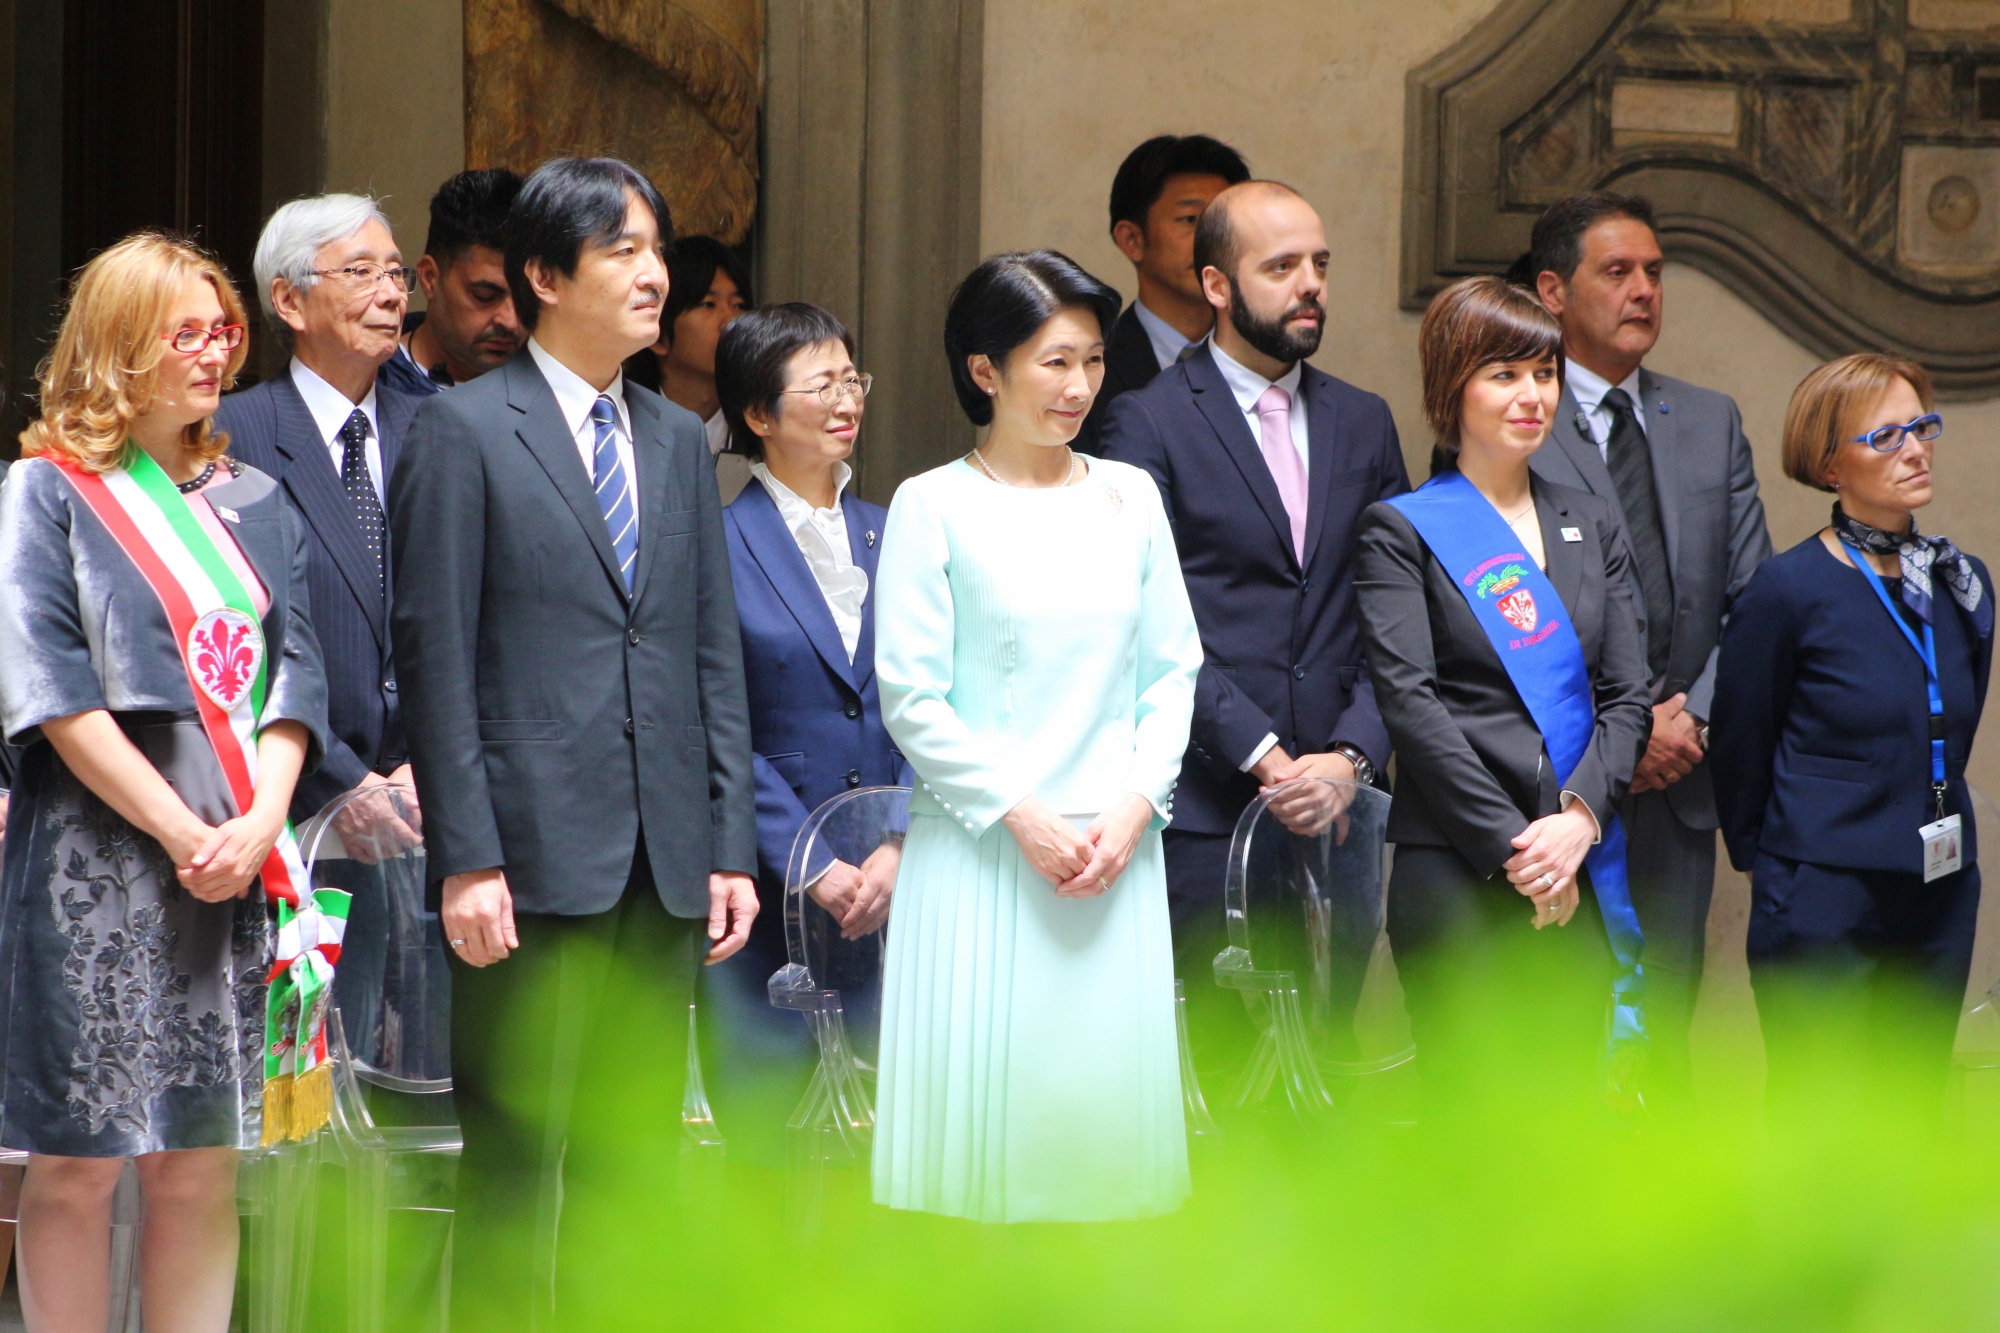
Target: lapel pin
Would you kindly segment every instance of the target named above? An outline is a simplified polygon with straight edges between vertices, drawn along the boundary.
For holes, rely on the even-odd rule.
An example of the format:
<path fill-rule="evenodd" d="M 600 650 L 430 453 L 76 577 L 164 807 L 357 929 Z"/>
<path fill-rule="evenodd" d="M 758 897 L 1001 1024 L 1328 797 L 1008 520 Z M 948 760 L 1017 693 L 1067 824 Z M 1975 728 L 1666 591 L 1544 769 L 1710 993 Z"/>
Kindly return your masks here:
<path fill-rule="evenodd" d="M 1660 413 L 1665 414 L 1670 414 L 1670 409 L 1669 404 L 1664 401 L 1660 401 L 1657 406 Z"/>
<path fill-rule="evenodd" d="M 1591 434 L 1590 424 L 1587 414 L 1579 411 L 1573 419 L 1573 426 L 1579 435 L 1589 438 Z"/>
<path fill-rule="evenodd" d="M 237 511 L 227 507 L 216 505 L 214 509 L 219 516 L 232 523 L 240 523 L 241 519 Z"/>
<path fill-rule="evenodd" d="M 1583 538 L 1579 527 L 1564 527 L 1560 529 L 1561 538 L 1567 543 L 1580 543 Z"/>
<path fill-rule="evenodd" d="M 876 545 L 877 537 L 877 533 L 873 530 L 867 530 L 864 534 L 864 539 L 867 546 L 872 549 Z"/>

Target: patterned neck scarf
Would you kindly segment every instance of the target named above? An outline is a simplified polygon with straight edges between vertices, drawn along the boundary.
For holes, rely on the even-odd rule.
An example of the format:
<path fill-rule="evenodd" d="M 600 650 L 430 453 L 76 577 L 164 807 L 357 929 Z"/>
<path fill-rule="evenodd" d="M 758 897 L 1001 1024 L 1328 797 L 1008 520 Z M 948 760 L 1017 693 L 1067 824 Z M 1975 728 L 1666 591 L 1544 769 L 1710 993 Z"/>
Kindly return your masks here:
<path fill-rule="evenodd" d="M 1932 623 L 1933 576 L 1941 577 L 1955 602 L 1970 615 L 1978 611 L 1985 592 L 1970 560 L 1945 536 L 1922 537 L 1913 520 L 1907 534 L 1895 534 L 1864 524 L 1848 516 L 1836 500 L 1832 512 L 1832 526 L 1837 536 L 1852 549 L 1871 554 L 1895 554 L 1899 556 L 1902 581 L 1901 599 L 1927 624 Z"/>

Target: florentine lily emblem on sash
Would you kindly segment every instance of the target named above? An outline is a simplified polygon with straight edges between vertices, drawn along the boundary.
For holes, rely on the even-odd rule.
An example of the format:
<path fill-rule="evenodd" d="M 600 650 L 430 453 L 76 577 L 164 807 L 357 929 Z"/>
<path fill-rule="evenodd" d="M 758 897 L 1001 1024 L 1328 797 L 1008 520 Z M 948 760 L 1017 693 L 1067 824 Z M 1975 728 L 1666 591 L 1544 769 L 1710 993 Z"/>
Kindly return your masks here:
<path fill-rule="evenodd" d="M 1497 604 L 1497 608 L 1509 623 L 1524 633 L 1533 632 L 1538 620 L 1538 610 L 1535 602 L 1528 589 L 1520 588 L 1502 598 Z"/>
<path fill-rule="evenodd" d="M 261 668 L 264 646 L 260 627 L 248 616 L 233 607 L 221 607 L 202 616 L 189 631 L 188 658 L 201 689 L 215 704 L 231 712 L 247 695 Z"/>

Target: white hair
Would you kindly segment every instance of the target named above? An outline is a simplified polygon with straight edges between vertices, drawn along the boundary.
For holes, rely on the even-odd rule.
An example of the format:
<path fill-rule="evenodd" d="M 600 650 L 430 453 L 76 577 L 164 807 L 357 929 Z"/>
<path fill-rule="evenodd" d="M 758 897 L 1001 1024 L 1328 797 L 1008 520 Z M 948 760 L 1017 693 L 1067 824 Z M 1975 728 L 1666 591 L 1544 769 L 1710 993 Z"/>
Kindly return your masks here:
<path fill-rule="evenodd" d="M 270 330 L 289 351 L 292 329 L 276 316 L 271 293 L 273 280 L 281 277 L 302 292 L 316 283 L 315 264 L 320 247 L 354 235 L 371 222 L 379 222 L 388 231 L 391 225 L 373 197 L 352 194 L 333 193 L 293 200 L 277 209 L 262 230 L 252 263 L 260 302 Z"/>

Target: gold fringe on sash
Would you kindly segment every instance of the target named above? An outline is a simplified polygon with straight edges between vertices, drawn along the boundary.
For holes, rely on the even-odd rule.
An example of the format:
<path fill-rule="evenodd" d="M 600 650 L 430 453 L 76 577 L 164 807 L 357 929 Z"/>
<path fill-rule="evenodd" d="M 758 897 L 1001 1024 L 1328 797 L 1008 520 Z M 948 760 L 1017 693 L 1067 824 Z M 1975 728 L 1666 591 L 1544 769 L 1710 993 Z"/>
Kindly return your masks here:
<path fill-rule="evenodd" d="M 334 1092 L 331 1061 L 324 1061 L 301 1076 L 281 1075 L 266 1082 L 264 1094 L 261 1146 L 268 1147 L 288 1141 L 302 1141 L 330 1122 Z"/>
<path fill-rule="evenodd" d="M 261 1146 L 268 1147 L 284 1142 L 289 1136 L 293 1104 L 294 1078 L 287 1073 L 267 1080 L 264 1089 Z"/>

